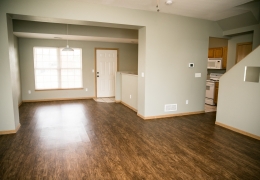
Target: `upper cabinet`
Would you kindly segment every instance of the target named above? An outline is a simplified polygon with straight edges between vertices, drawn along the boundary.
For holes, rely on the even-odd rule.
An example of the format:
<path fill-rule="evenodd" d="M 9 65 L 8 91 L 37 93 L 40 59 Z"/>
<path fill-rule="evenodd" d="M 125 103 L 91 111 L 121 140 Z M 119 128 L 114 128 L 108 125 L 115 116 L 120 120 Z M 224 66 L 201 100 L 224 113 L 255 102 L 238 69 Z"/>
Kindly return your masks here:
<path fill-rule="evenodd" d="M 208 51 L 208 58 L 222 58 L 222 68 L 225 69 L 226 69 L 227 59 L 227 47 L 219 47 L 215 48 L 209 48 Z"/>
<path fill-rule="evenodd" d="M 223 48 L 221 47 L 219 48 L 214 48 L 214 58 L 222 58 L 223 54 Z"/>
<path fill-rule="evenodd" d="M 209 48 L 208 53 L 208 58 L 222 58 L 223 54 L 223 48 L 221 47 L 217 48 Z"/>
<path fill-rule="evenodd" d="M 223 51 L 222 64 L 222 68 L 225 69 L 226 69 L 227 65 L 227 57 L 228 47 L 223 47 Z"/>
<path fill-rule="evenodd" d="M 209 48 L 208 53 L 208 58 L 214 58 L 214 48 Z"/>

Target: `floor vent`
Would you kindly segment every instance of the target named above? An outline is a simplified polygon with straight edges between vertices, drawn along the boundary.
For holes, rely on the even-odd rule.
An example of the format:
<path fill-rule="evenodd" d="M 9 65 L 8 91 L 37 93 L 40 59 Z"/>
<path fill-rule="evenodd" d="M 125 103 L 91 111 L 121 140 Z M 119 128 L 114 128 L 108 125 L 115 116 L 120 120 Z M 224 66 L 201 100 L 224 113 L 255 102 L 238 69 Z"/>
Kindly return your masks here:
<path fill-rule="evenodd" d="M 164 110 L 166 112 L 173 111 L 177 111 L 177 104 L 166 104 Z"/>

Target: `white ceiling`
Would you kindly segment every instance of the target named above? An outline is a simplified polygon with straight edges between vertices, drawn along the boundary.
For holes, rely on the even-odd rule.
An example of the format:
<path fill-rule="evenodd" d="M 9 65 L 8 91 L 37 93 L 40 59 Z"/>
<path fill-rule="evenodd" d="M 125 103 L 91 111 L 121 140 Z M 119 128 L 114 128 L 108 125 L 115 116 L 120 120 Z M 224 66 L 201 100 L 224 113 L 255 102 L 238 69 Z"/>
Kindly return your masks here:
<path fill-rule="evenodd" d="M 242 14 L 247 12 L 251 10 L 243 8 L 237 8 L 237 6 L 254 1 L 252 0 L 173 0 L 173 4 L 169 5 L 164 4 L 166 0 L 83 0 L 82 1 L 107 5 L 127 8 L 144 10 L 151 11 L 156 11 L 156 5 L 158 1 L 159 7 L 161 13 L 167 13 L 174 14 L 191 17 L 210 20 L 215 21 Z"/>

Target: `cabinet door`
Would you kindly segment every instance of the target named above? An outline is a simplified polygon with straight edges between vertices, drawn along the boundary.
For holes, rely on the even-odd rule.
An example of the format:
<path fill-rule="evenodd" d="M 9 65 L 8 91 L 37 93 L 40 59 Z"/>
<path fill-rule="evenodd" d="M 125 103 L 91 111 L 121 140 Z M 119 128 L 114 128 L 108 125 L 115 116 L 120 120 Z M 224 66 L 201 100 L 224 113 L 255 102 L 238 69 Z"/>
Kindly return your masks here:
<path fill-rule="evenodd" d="M 214 99 L 214 103 L 217 104 L 218 98 L 219 82 L 215 82 L 215 86 Z"/>
<path fill-rule="evenodd" d="M 223 47 L 223 55 L 222 59 L 223 57 L 222 62 L 222 68 L 225 69 L 226 69 L 227 65 L 227 56 L 228 48 L 227 47 Z"/>
<path fill-rule="evenodd" d="M 252 49 L 252 42 L 248 42 L 250 43 L 241 43 L 237 44 L 237 52 L 236 63 L 238 63 L 240 61 L 250 53 L 251 53 Z"/>
<path fill-rule="evenodd" d="M 208 58 L 214 58 L 214 48 L 209 48 L 208 53 Z"/>
<path fill-rule="evenodd" d="M 223 56 L 223 48 L 222 47 L 220 48 L 214 48 L 214 58 L 222 58 Z"/>

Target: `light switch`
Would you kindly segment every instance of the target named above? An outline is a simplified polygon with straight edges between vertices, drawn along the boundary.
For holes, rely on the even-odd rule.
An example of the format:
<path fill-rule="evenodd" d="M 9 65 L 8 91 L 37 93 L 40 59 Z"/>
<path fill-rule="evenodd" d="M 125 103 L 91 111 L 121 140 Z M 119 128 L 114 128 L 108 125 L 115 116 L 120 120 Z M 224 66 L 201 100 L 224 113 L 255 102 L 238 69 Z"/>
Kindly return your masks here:
<path fill-rule="evenodd" d="M 144 77 L 144 72 L 143 73 L 142 71 L 141 76 Z"/>
<path fill-rule="evenodd" d="M 93 74 L 94 73 L 94 69 L 92 69 Z"/>
<path fill-rule="evenodd" d="M 195 77 L 201 77 L 201 73 L 195 73 Z"/>

